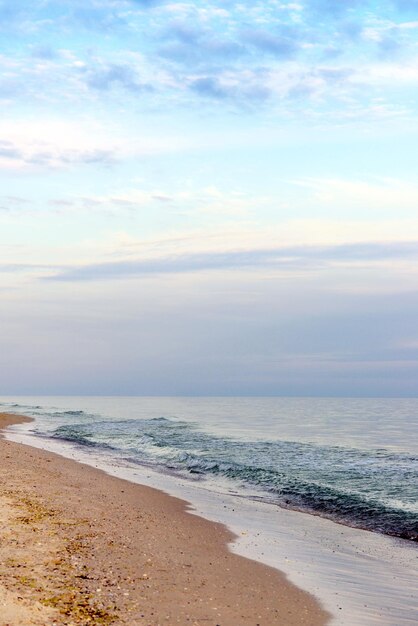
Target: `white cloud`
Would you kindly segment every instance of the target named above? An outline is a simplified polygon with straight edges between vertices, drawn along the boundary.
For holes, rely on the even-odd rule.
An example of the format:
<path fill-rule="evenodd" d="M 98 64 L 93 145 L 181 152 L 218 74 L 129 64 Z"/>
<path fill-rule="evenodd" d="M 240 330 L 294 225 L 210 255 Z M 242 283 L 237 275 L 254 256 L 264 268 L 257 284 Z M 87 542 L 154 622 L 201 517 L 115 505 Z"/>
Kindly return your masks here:
<path fill-rule="evenodd" d="M 360 70 L 355 73 L 351 79 L 353 82 L 382 85 L 392 88 L 405 84 L 416 84 L 418 81 L 418 58 L 409 58 L 407 62 L 384 62 L 369 64 L 365 64 Z"/>
<path fill-rule="evenodd" d="M 45 118 L 35 122 L 10 119 L 0 121 L 0 169 L 21 170 L 37 167 L 59 168 L 82 163 L 108 163 L 118 160 L 182 150 L 188 143 L 180 137 L 152 136 L 148 133 L 137 130 L 135 137 L 129 136 L 127 130 L 90 119 L 77 123 L 66 120 Z"/>
<path fill-rule="evenodd" d="M 46 165 L 50 167 L 57 167 L 71 163 L 99 159 L 107 160 L 117 155 L 118 151 L 114 143 L 105 138 L 102 129 L 92 121 L 91 125 L 86 123 L 80 124 L 54 119 L 46 119 L 35 122 L 8 120 L 0 121 L 0 141 L 4 152 L 0 151 L 0 168 L 7 169 L 22 169 L 29 166 Z"/>

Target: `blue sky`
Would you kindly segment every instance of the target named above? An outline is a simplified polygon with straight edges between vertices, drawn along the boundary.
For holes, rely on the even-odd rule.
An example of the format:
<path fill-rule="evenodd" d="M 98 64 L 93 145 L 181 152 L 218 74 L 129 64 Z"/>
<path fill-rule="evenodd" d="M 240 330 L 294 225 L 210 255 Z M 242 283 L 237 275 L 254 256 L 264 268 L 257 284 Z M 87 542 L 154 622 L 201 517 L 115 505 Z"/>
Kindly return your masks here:
<path fill-rule="evenodd" d="M 1 234 L 0 393 L 61 394 L 418 395 L 418 176 L 418 3 L 414 0 L 369 1 L 345 0 L 171 2 L 154 0 L 0 0 L 0 230 Z"/>

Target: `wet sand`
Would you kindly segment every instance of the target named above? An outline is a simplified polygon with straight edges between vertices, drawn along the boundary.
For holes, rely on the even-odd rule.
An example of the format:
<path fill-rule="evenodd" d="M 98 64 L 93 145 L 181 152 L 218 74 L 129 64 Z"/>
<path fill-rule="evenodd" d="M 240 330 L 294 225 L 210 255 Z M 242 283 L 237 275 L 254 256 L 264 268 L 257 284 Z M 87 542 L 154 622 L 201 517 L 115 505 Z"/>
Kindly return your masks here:
<path fill-rule="evenodd" d="M 134 626 L 167 624 L 237 626 L 251 625 L 316 626 L 328 623 L 329 616 L 312 596 L 294 586 L 277 570 L 231 553 L 227 546 L 235 537 L 225 527 L 188 513 L 189 504 L 154 489 L 111 477 L 99 470 L 47 452 L 0 439 L 1 477 L 0 511 L 0 626 L 17 625 L 125 624 Z M 0 414 L 0 428 L 29 419 L 14 415 Z"/>

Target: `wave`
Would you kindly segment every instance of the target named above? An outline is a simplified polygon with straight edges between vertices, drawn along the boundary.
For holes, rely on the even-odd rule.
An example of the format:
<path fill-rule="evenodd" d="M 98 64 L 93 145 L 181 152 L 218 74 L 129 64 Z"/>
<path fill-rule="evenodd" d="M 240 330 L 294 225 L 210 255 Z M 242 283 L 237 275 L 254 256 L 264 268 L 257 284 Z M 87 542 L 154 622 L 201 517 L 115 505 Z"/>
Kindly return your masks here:
<path fill-rule="evenodd" d="M 215 459 L 201 459 L 185 453 L 181 459 L 188 471 L 194 473 L 220 475 L 224 477 L 263 489 L 274 497 L 275 501 L 283 507 L 312 512 L 349 525 L 411 540 L 418 541 L 418 516 L 413 512 L 387 506 L 372 497 L 367 497 L 354 493 L 350 493 L 335 486 L 319 484 L 314 480 L 308 481 L 295 477 L 263 468 L 234 463 L 220 463 Z"/>
<path fill-rule="evenodd" d="M 43 408 L 39 405 L 31 405 L 15 403 L 5 402 L 1 402 L 0 405 L 1 406 L 7 407 L 13 409 L 17 408 L 20 409 L 39 410 Z"/>
<path fill-rule="evenodd" d="M 92 448 L 105 449 L 114 449 L 112 446 L 104 442 L 95 441 L 88 433 L 82 433 L 75 429 L 70 428 L 58 428 L 50 437 L 53 439 L 59 439 L 65 441 Z M 45 434 L 37 432 L 38 435 L 45 436 Z"/>
<path fill-rule="evenodd" d="M 52 437 L 71 441 L 78 445 L 105 449 L 119 456 L 147 466 L 151 465 L 163 471 L 178 472 L 185 476 L 204 478 L 210 476 L 233 482 L 243 495 L 249 496 L 249 490 L 256 491 L 258 499 L 264 499 L 284 507 L 307 511 L 347 524 L 411 540 L 418 541 L 418 514 L 412 509 L 416 496 L 416 486 L 418 479 L 418 458 L 411 455 L 392 452 L 384 449 L 364 450 L 289 441 L 245 441 L 218 437 L 201 431 L 193 424 L 165 416 L 146 420 L 92 421 L 87 424 L 64 424 L 55 430 Z M 65 412 L 70 415 L 82 415 L 84 412 Z"/>

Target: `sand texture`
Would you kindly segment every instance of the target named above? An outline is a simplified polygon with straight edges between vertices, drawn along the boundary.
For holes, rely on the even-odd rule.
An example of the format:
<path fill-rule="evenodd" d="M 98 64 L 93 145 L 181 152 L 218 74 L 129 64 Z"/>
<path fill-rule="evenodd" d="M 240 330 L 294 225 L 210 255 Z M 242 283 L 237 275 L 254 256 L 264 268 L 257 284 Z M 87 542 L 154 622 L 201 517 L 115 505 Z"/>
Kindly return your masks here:
<path fill-rule="evenodd" d="M 1 480 L 0 506 L 0 626 L 107 624 L 139 626 L 166 624 L 237 626 L 255 625 L 314 626 L 327 623 L 329 617 L 313 597 L 289 583 L 280 572 L 229 552 L 227 546 L 234 536 L 224 527 L 188 513 L 188 504 L 156 490 L 111 477 L 96 469 L 40 450 L 0 439 Z M 20 419 L 3 413 L 0 417 L 0 428 Z"/>

